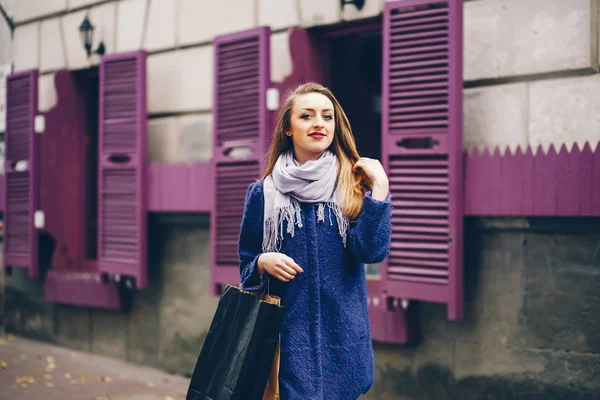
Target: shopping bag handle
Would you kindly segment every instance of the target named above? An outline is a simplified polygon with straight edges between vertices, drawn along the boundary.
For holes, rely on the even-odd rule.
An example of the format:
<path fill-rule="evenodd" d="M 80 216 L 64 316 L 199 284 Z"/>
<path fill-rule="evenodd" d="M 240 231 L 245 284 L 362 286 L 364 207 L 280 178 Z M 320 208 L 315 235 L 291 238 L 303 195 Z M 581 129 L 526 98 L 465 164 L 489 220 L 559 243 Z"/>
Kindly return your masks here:
<path fill-rule="evenodd" d="M 267 277 L 267 284 L 265 288 L 264 288 L 262 292 L 251 292 L 243 289 L 242 282 L 239 282 L 238 287 L 242 292 L 254 294 L 254 295 L 259 294 L 259 296 L 262 300 L 265 296 L 265 294 L 270 296 L 270 277 Z"/>

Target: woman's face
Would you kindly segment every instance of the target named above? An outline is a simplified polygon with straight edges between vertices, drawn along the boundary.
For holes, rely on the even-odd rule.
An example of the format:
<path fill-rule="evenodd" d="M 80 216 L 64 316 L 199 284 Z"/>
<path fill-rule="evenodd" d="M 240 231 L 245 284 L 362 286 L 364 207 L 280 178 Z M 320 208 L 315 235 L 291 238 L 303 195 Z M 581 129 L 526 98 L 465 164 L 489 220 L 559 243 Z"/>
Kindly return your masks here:
<path fill-rule="evenodd" d="M 318 93 L 308 93 L 297 97 L 291 110 L 290 129 L 286 134 L 292 138 L 294 150 L 294 155 L 297 161 L 304 164 L 306 161 L 318 159 L 331 144 L 335 133 L 335 123 L 334 108 L 330 99 L 323 95 Z"/>

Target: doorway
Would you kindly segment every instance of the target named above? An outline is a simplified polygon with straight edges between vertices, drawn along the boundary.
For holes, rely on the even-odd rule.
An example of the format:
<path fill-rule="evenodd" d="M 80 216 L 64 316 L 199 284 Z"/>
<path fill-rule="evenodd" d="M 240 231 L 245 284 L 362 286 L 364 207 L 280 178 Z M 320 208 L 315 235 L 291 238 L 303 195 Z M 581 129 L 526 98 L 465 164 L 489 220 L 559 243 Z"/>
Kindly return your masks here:
<path fill-rule="evenodd" d="M 382 80 L 382 33 L 380 24 L 376 23 L 367 26 L 364 30 L 360 27 L 352 28 L 348 33 L 340 32 L 334 32 L 332 36 L 323 41 L 325 58 L 324 63 L 326 80 L 325 85 L 330 88 L 340 103 L 350 122 L 360 156 L 381 160 L 381 102 Z M 381 280 L 380 263 L 364 265 L 367 278 L 371 281 L 377 281 Z"/>
<path fill-rule="evenodd" d="M 354 33 L 334 37 L 328 40 L 326 46 L 326 84 L 333 92 L 341 104 L 350 121 L 360 156 L 381 159 L 381 98 L 382 76 L 382 35 L 380 30 L 362 33 Z"/>
<path fill-rule="evenodd" d="M 98 252 L 98 159 L 99 85 L 99 69 L 96 67 L 89 69 L 73 72 L 75 80 L 78 86 L 82 102 L 82 116 L 83 120 L 80 126 L 83 126 L 84 144 L 84 163 L 85 172 L 84 176 L 83 195 L 85 207 L 84 215 L 85 231 L 85 241 L 84 260 L 96 260 Z"/>

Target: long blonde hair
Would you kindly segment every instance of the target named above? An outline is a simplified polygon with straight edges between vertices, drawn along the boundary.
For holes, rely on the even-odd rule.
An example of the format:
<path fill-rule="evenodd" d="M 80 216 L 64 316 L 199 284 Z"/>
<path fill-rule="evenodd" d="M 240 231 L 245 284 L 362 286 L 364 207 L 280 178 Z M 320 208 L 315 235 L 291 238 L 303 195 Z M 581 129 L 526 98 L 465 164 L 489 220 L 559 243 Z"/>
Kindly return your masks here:
<path fill-rule="evenodd" d="M 332 143 L 329 148 L 338 158 L 338 194 L 342 202 L 344 215 L 351 220 L 357 218 L 362 209 L 364 193 L 372 184 L 362 170 L 353 174 L 353 167 L 360 157 L 357 151 L 354 138 L 349 121 L 337 99 L 329 89 L 317 83 L 311 82 L 299 86 L 288 94 L 279 115 L 277 127 L 270 145 L 267 164 L 264 176 L 266 177 L 271 174 L 278 158 L 283 152 L 293 148 L 292 138 L 285 134 L 291 129 L 291 112 L 297 98 L 302 95 L 312 93 L 318 93 L 327 97 L 332 103 L 334 107 L 335 131 Z"/>

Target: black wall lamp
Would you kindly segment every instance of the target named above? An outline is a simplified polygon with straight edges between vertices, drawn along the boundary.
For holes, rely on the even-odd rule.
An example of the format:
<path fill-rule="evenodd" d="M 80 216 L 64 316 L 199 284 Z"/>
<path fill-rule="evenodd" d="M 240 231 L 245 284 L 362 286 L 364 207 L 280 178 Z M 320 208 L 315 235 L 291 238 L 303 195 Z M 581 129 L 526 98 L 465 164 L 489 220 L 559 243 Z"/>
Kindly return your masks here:
<path fill-rule="evenodd" d="M 341 2 L 341 7 L 343 11 L 344 6 L 348 4 L 352 4 L 360 11 L 364 7 L 365 1 L 366 0 L 340 0 Z"/>
<path fill-rule="evenodd" d="M 92 55 L 92 47 L 94 31 L 95 27 L 92 25 L 87 16 L 86 16 L 83 21 L 79 27 L 80 36 L 88 57 Z M 93 52 L 96 54 L 101 55 L 105 53 L 105 47 L 103 42 L 101 41 L 98 46 L 98 48 Z"/>

